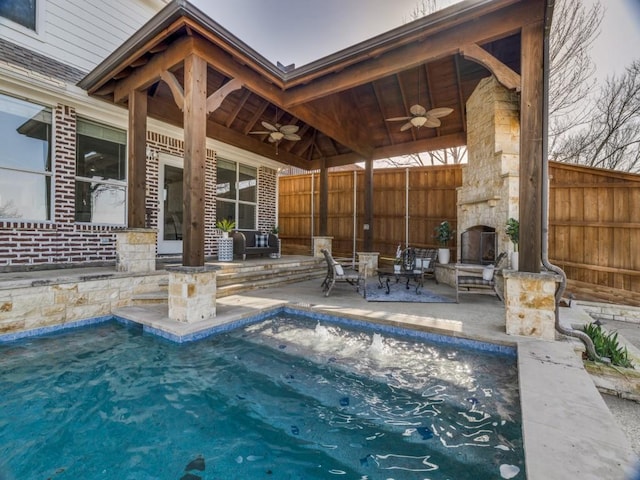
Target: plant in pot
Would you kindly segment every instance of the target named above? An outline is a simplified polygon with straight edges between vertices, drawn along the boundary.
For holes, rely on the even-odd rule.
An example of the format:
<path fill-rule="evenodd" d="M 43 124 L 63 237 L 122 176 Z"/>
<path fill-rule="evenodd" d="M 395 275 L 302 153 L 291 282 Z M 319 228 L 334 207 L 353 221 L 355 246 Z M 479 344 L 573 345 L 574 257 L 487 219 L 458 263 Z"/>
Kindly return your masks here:
<path fill-rule="evenodd" d="M 441 248 L 438 249 L 438 262 L 441 264 L 448 264 L 450 259 L 450 251 L 448 245 L 449 241 L 453 239 L 455 231 L 451 229 L 451 226 L 449 222 L 445 220 L 438 225 L 435 229 L 436 234 L 435 237 Z"/>
<path fill-rule="evenodd" d="M 231 232 L 235 227 L 235 221 L 228 219 L 221 219 L 223 220 L 219 220 L 216 224 L 216 227 L 222 231 L 223 233 L 223 238 L 227 238 L 230 231 Z"/>
<path fill-rule="evenodd" d="M 272 227 L 271 232 L 272 234 L 277 236 L 279 233 L 279 227 L 276 225 Z"/>
<path fill-rule="evenodd" d="M 397 248 L 393 266 L 394 270 L 394 273 L 399 273 L 401 272 L 402 260 L 402 251 L 400 243 Z"/>
<path fill-rule="evenodd" d="M 509 218 L 506 225 L 506 234 L 510 239 L 514 246 L 514 250 L 511 254 L 511 266 L 513 270 L 518 270 L 519 265 L 519 251 L 518 247 L 519 239 L 519 221 L 513 218 Z"/>

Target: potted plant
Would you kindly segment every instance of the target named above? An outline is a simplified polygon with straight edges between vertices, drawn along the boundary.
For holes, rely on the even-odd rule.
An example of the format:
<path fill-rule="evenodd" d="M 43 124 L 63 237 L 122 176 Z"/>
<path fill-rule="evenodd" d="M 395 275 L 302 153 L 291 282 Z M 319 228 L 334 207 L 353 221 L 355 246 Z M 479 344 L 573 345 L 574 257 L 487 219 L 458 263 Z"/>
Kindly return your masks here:
<path fill-rule="evenodd" d="M 279 231 L 279 227 L 276 225 L 272 227 L 271 232 L 274 235 L 278 236 Z"/>
<path fill-rule="evenodd" d="M 519 251 L 518 247 L 519 239 L 519 221 L 513 218 L 509 218 L 506 225 L 506 234 L 510 239 L 514 246 L 514 250 L 511 254 L 511 266 L 513 270 L 518 270 L 519 265 Z"/>
<path fill-rule="evenodd" d="M 402 260 L 402 251 L 400 243 L 397 248 L 393 266 L 394 270 L 394 273 L 399 273 L 401 272 Z"/>
<path fill-rule="evenodd" d="M 228 219 L 221 219 L 223 220 L 219 220 L 216 224 L 216 227 L 224 233 L 222 234 L 223 238 L 227 238 L 230 231 L 231 232 L 235 227 L 235 221 Z"/>
<path fill-rule="evenodd" d="M 454 238 L 455 231 L 451 229 L 450 223 L 446 220 L 438 225 L 435 229 L 436 234 L 435 237 L 441 248 L 438 249 L 438 262 L 441 264 L 448 264 L 450 259 L 450 251 L 448 247 L 448 242 Z"/>

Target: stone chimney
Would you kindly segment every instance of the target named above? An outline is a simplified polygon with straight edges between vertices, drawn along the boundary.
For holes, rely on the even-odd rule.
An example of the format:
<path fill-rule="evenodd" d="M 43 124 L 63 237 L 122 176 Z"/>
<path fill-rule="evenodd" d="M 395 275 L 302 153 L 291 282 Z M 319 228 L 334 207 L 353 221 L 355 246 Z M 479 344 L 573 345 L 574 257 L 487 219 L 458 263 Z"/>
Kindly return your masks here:
<path fill-rule="evenodd" d="M 462 178 L 462 185 L 457 192 L 457 233 L 459 240 L 462 233 L 473 227 L 495 229 L 496 237 L 496 256 L 502 251 L 513 252 L 513 246 L 505 232 L 507 219 L 511 217 L 519 219 L 519 97 L 517 93 L 508 90 L 497 82 L 496 78 L 492 76 L 481 81 L 467 102 L 467 140 L 468 164 L 463 167 Z M 462 258 L 461 251 L 463 241 L 458 241 L 457 258 Z"/>

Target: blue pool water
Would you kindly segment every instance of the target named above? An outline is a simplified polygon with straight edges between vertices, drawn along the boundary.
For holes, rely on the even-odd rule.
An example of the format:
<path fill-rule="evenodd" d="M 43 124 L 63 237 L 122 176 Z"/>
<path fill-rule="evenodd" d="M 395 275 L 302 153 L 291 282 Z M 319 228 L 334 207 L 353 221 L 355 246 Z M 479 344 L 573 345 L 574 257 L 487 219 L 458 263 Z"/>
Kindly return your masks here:
<path fill-rule="evenodd" d="M 445 480 L 525 478 L 515 356 L 485 352 L 354 329 L 282 315 L 235 331 L 184 345 L 175 344 L 111 321 L 94 327 L 0 345 L 0 479 L 226 479 L 414 479 Z"/>

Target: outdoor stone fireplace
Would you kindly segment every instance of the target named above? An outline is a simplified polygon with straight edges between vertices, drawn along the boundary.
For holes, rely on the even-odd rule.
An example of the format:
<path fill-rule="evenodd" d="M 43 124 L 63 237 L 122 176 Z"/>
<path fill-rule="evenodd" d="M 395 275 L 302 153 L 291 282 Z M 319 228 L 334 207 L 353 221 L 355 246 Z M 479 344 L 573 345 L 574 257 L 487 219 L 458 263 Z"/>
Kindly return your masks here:
<path fill-rule="evenodd" d="M 519 100 L 517 94 L 506 89 L 492 76 L 481 81 L 467 103 L 467 137 L 468 163 L 463 169 L 462 184 L 457 193 L 457 231 L 459 235 L 457 258 L 466 263 L 488 264 L 495 260 L 499 252 L 513 252 L 513 246 L 505 232 L 508 217 L 519 218 Z"/>
<path fill-rule="evenodd" d="M 494 264 L 496 256 L 496 235 L 495 228 L 483 225 L 478 225 L 468 229 L 462 233 L 460 237 L 461 251 L 460 259 L 462 263 L 486 265 Z"/>

